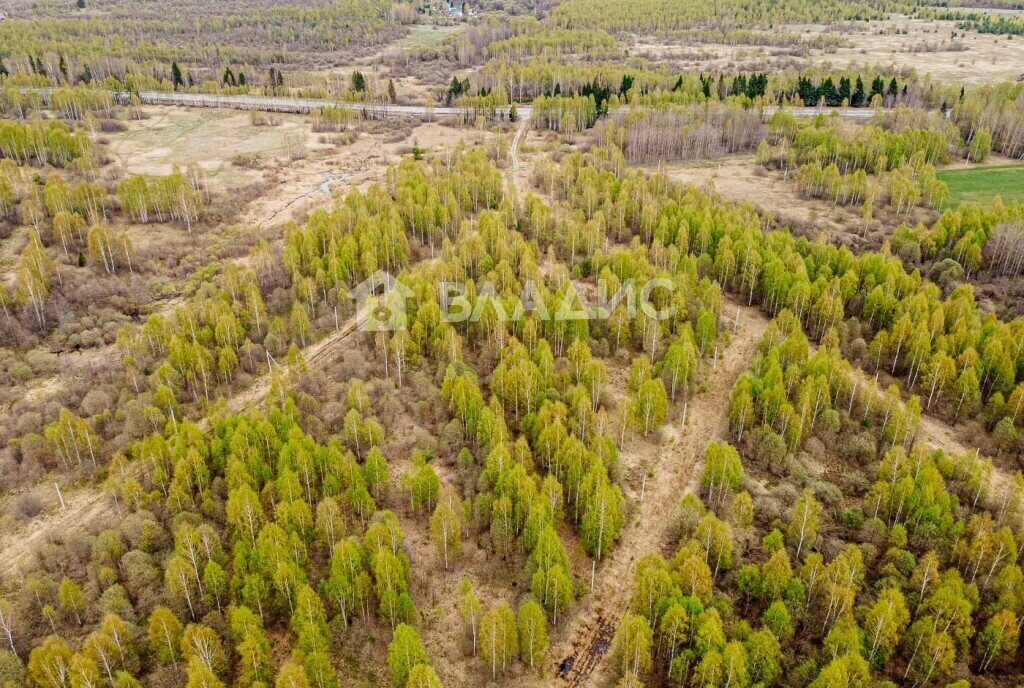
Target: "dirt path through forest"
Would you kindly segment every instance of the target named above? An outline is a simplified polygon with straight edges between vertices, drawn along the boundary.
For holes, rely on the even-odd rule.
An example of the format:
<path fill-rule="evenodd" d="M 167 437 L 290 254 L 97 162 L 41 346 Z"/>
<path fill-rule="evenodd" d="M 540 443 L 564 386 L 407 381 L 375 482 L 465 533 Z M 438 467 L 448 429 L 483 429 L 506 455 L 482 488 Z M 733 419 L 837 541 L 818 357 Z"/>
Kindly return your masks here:
<path fill-rule="evenodd" d="M 328 364 L 339 352 L 342 347 L 367 319 L 366 312 L 359 312 L 348 319 L 329 335 L 301 350 L 307 368 L 325 369 Z M 228 408 L 234 413 L 239 413 L 257 406 L 267 398 L 271 387 L 273 376 L 270 372 L 255 379 L 249 386 L 233 395 L 228 401 Z"/>
<path fill-rule="evenodd" d="M 46 536 L 80 528 L 91 523 L 99 516 L 114 507 L 106 492 L 93 486 L 64 491 L 65 507 L 60 509 L 55 491 L 51 493 L 56 510 L 51 513 L 34 519 L 23 528 L 15 529 L 11 534 L 0 539 L 0 575 L 8 575 L 15 572 L 19 563 L 30 554 L 36 545 L 45 541 Z M 346 342 L 359 330 L 359 324 L 365 320 L 364 312 L 350 317 L 329 335 L 305 348 L 303 354 L 307 366 L 323 368 L 335 357 Z M 257 405 L 266 399 L 271 387 L 272 375 L 268 373 L 255 378 L 250 385 L 230 397 L 227 407 L 233 412 L 241 412 Z"/>
<path fill-rule="evenodd" d="M 29 236 L 28 226 L 16 226 L 7 237 L 0 239 L 0 283 L 9 288 L 15 283 L 17 264 L 21 253 L 28 242 Z"/>
<path fill-rule="evenodd" d="M 654 477 L 647 482 L 644 501 L 636 506 L 616 546 L 604 563 L 598 566 L 594 591 L 580 600 L 563 633 L 554 635 L 549 656 L 550 685 L 593 686 L 611 686 L 615 676 L 607 656 L 620 617 L 628 608 L 635 564 L 645 554 L 665 551 L 678 504 L 684 495 L 697 489 L 704 448 L 710 440 L 726 438 L 730 395 L 736 380 L 750 365 L 757 346 L 770 320 L 755 307 L 740 307 L 740 328 L 731 334 L 731 340 L 718 362 L 717 371 L 706 376 L 704 382 L 705 392 L 691 397 L 685 430 L 675 421 L 662 429 L 668 435 L 651 467 Z M 966 454 L 975 452 L 947 422 L 923 412 L 916 441 L 954 453 Z M 1005 470 L 994 467 L 989 494 L 998 494 L 1010 477 Z M 851 371 L 863 386 L 870 377 L 857 366 Z M 723 314 L 734 313 L 735 303 L 728 301 Z"/>
<path fill-rule="evenodd" d="M 716 371 L 707 370 L 702 378 L 703 392 L 692 396 L 689 402 L 685 429 L 675 419 L 661 431 L 668 436 L 651 465 L 652 477 L 647 483 L 643 501 L 635 505 L 616 545 L 604 562 L 597 567 L 595 589 L 577 602 L 572 617 L 561 631 L 556 633 L 549 654 L 549 685 L 609 686 L 614 677 L 606 655 L 620 617 L 627 609 L 633 583 L 635 562 L 648 553 L 665 551 L 679 503 L 684 495 L 697 489 L 705 446 L 709 441 L 725 437 L 727 432 L 729 401 L 732 389 L 739 376 L 747 370 L 769 321 L 757 308 L 740 307 L 739 328 L 732 332 L 736 304 L 727 299 L 723 314 L 723 329 L 729 330 L 730 344 L 719 354 Z M 572 667 L 562 675 L 560 669 L 567 658 L 572 658 Z"/>
<path fill-rule="evenodd" d="M 520 207 L 523 195 L 520 189 L 527 189 L 528 185 L 520 185 L 517 180 L 521 175 L 521 162 L 519 158 L 519 151 L 520 145 L 530 129 L 530 117 L 528 113 L 522 117 L 511 142 L 509 152 L 510 162 L 505 174 L 508 193 L 512 196 L 513 203 L 516 208 Z"/>
<path fill-rule="evenodd" d="M 16 573 L 19 564 L 30 554 L 37 545 L 45 542 L 48 535 L 68 532 L 80 528 L 83 524 L 92 522 L 115 508 L 100 489 L 87 487 L 63 493 L 66 508 L 60 508 L 56 491 L 51 487 L 49 494 L 52 498 L 56 509 L 48 513 L 39 516 L 23 526 L 5 530 L 0 540 L 0 576 L 6 577 Z"/>
<path fill-rule="evenodd" d="M 96 517 L 114 506 L 103 490 L 92 486 L 65 491 L 64 496 L 66 507 L 60 508 L 54 491 L 50 514 L 37 517 L 8 536 L 0 538 L 0 574 L 11 574 L 37 544 L 42 543 L 49 534 L 72 529 L 80 529 L 94 521 Z M 366 318 L 366 313 L 357 313 L 342 322 L 336 330 L 301 350 L 308 368 L 323 368 L 336 357 Z M 256 378 L 246 387 L 230 396 L 227 407 L 233 412 L 239 412 L 255 407 L 265 400 L 271 388 L 272 375 L 268 373 Z M 350 154 L 338 168 L 345 173 L 329 191 L 341 188 L 349 189 L 366 182 L 366 171 L 376 172 L 376 168 L 367 165 L 368 158 L 360 147 L 362 154 L 354 157 Z M 62 371 L 61 375 L 78 374 L 87 369 L 89 362 L 106 355 L 112 355 L 116 345 L 109 345 L 76 354 L 76 362 Z M 247 211 L 255 221 L 272 223 L 281 219 L 281 208 L 263 206 L 257 200 Z M 162 305 L 160 312 L 167 314 L 183 302 L 185 298 L 172 298 Z M 320 195 L 325 201 L 330 199 L 331 193 Z"/>

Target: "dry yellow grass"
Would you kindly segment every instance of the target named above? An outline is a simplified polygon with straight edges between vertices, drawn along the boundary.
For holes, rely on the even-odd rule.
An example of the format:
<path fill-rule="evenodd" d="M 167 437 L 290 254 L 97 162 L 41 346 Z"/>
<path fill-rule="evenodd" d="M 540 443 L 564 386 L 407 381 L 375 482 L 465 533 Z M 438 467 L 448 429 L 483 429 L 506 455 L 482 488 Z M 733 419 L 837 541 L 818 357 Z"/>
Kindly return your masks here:
<path fill-rule="evenodd" d="M 1019 36 L 1008 40 L 1006 36 L 959 31 L 952 21 L 927 21 L 901 17 L 888 21 L 857 25 L 842 33 L 854 43 L 852 47 L 840 48 L 833 54 L 811 51 L 816 62 L 827 62 L 839 67 L 845 67 L 857 64 L 880 65 L 914 69 L 919 73 L 937 79 L 973 85 L 1016 79 L 1024 70 L 1024 41 Z M 909 52 L 914 48 L 930 44 L 949 47 L 951 40 L 961 41 L 965 50 L 939 50 L 931 52 Z M 807 32 L 822 31 L 823 27 L 807 27 Z M 957 32 L 957 39 L 950 39 L 952 31 Z"/>
<path fill-rule="evenodd" d="M 681 68 L 694 68 L 706 71 L 717 69 L 765 70 L 795 63 L 799 64 L 843 68 L 859 65 L 874 67 L 890 67 L 900 70 L 912 69 L 935 79 L 973 85 L 1016 79 L 1024 70 L 1024 39 L 960 31 L 952 21 L 934 21 L 897 17 L 890 20 L 867 23 L 853 23 L 839 27 L 827 25 L 797 25 L 786 27 L 787 31 L 810 38 L 820 34 L 838 34 L 849 40 L 850 45 L 832 50 L 811 49 L 805 57 L 793 57 L 785 48 L 715 44 L 682 44 L 651 37 L 639 37 L 630 52 L 654 59 L 669 60 Z M 963 42 L 964 50 L 949 50 L 952 40 Z M 933 51 L 911 52 L 929 44 L 941 48 Z M 958 34 L 956 40 L 951 37 L 953 30 Z"/>
<path fill-rule="evenodd" d="M 194 161 L 206 172 L 212 190 L 228 192 L 260 180 L 261 171 L 231 165 L 231 158 L 240 153 L 256 153 L 269 163 L 286 154 L 286 136 L 296 136 L 305 140 L 308 147 L 316 147 L 308 117 L 292 115 L 279 115 L 281 123 L 277 126 L 252 126 L 250 113 L 238 111 L 174 107 L 152 107 L 144 109 L 147 119 L 128 122 L 127 131 L 108 135 L 109 143 L 106 149 L 109 156 L 129 173 L 156 175 L 169 173 L 175 164 L 182 167 Z"/>

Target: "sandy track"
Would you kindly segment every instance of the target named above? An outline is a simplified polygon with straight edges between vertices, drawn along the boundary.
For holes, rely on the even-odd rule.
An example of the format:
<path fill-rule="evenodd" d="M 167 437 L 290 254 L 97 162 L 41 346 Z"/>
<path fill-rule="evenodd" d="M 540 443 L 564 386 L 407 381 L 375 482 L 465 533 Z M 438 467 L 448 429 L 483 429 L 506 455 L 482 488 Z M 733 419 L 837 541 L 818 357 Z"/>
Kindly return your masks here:
<path fill-rule="evenodd" d="M 704 448 L 709 441 L 727 436 L 729 399 L 736 380 L 748 368 L 769 321 L 757 308 L 740 307 L 740 328 L 731 335 L 731 341 L 719 360 L 717 371 L 704 379 L 705 392 L 691 397 L 686 427 L 682 429 L 676 421 L 663 429 L 669 437 L 650 466 L 654 477 L 648 482 L 644 501 L 635 508 L 614 550 L 598 569 L 594 592 L 579 601 L 574 614 L 562 633 L 554 635 L 549 657 L 549 685 L 611 686 L 616 676 L 606 657 L 620 617 L 627 610 L 635 562 L 648 553 L 665 552 L 674 516 L 681 497 L 697 490 Z M 974 453 L 975 448 L 966 443 L 947 422 L 923 412 L 916 440 L 952 453 Z M 994 466 L 989 494 L 996 494 L 1010 478 L 1005 470 Z M 859 367 L 853 367 L 852 372 L 864 385 L 869 377 Z M 560 676 L 561 664 L 571 657 L 572 665 L 564 676 Z M 736 303 L 728 301 L 724 313 L 731 313 Z"/>
<path fill-rule="evenodd" d="M 39 517 L 0 540 L 0 574 L 9 575 L 16 572 L 19 564 L 30 555 L 36 546 L 44 542 L 49 535 L 84 528 L 114 508 L 108 494 L 95 487 L 87 487 L 64 492 L 66 507 L 62 509 L 58 506 L 56 494 L 52 493 L 55 510 L 52 514 Z M 334 358 L 353 334 L 359 331 L 359 326 L 365 319 L 364 313 L 352 316 L 331 334 L 302 350 L 308 368 L 323 368 Z M 228 408 L 233 412 L 240 412 L 255 407 L 266 399 L 271 386 L 272 375 L 266 374 L 257 378 L 248 386 L 232 396 L 228 401 Z"/>
<path fill-rule="evenodd" d="M 51 489 L 49 493 L 57 510 L 38 517 L 24 526 L 4 535 L 0 543 L 0 576 L 9 576 L 16 573 L 20 564 L 41 544 L 50 536 L 79 529 L 86 524 L 95 522 L 104 515 L 112 512 L 113 506 L 105 493 L 98 489 L 90 487 L 67 492 L 63 495 L 67 507 L 61 510 L 55 491 Z"/>
<path fill-rule="evenodd" d="M 524 135 L 528 129 L 530 122 L 529 112 L 521 118 L 519 127 L 517 129 L 511 144 L 510 151 L 510 161 L 511 159 L 510 169 L 513 173 L 518 170 L 520 162 L 518 158 L 518 149 Z"/>
<path fill-rule="evenodd" d="M 366 320 L 366 313 L 358 313 L 343 323 L 331 334 L 302 350 L 303 357 L 308 368 L 324 369 L 335 357 L 344 345 Z M 235 394 L 228 401 L 228 407 L 232 412 L 237 413 L 253 408 L 265 400 L 272 384 L 272 375 L 268 373 L 257 378 L 249 386 Z"/>
<path fill-rule="evenodd" d="M 0 574 L 13 573 L 26 556 L 51 533 L 82 528 L 93 522 L 99 515 L 112 508 L 112 503 L 102 490 L 91 486 L 65 491 L 66 508 L 60 509 L 54 492 L 51 507 L 56 510 L 52 514 L 40 516 L 7 536 L 0 536 Z M 341 161 L 327 160 L 322 163 L 324 171 L 340 172 L 338 180 L 344 182 L 335 186 L 330 191 L 353 188 L 376 179 L 376 169 L 372 163 L 377 156 L 373 151 L 381 144 L 377 138 L 365 137 L 349 149 Z M 355 314 L 324 338 L 302 350 L 308 368 L 322 367 L 335 358 L 365 319 L 365 315 Z M 254 379 L 247 387 L 231 395 L 227 405 L 232 412 L 240 412 L 254 407 L 265 401 L 271 386 L 272 376 L 268 374 Z M 293 210 L 291 202 L 282 207 L 272 199 L 259 198 L 253 201 L 245 211 L 245 222 L 272 225 L 285 219 L 285 211 Z M 71 354 L 73 363 L 65 361 L 61 376 L 87 374 L 90 362 L 114 354 L 115 344 Z M 300 178 L 305 190 L 296 201 L 330 200 L 331 193 L 314 196 L 308 192 L 309 181 Z M 169 314 L 186 300 L 182 297 L 174 297 L 161 304 L 159 312 Z M 314 192 L 322 189 L 319 183 Z M 302 205 L 306 210 L 311 203 Z"/>
<path fill-rule="evenodd" d="M 706 391 L 690 398 L 685 429 L 675 420 L 662 430 L 669 438 L 659 447 L 657 456 L 651 463 L 652 478 L 647 481 L 643 502 L 636 504 L 616 546 L 597 570 L 594 591 L 577 602 L 571 619 L 553 641 L 549 654 L 551 685 L 594 686 L 610 685 L 614 677 L 606 655 L 608 644 L 622 614 L 627 610 L 633 582 L 633 569 L 636 561 L 648 553 L 664 551 L 668 547 L 673 520 L 682 497 L 698 487 L 705 446 L 709 441 L 727 437 L 730 394 L 736 381 L 748 368 L 769 321 L 755 308 L 741 307 L 739 329 L 730 333 L 730 343 L 719 356 L 716 372 L 707 371 L 702 381 Z M 573 657 L 573 667 L 564 677 L 558 678 L 560 665 L 568 657 Z M 736 304 L 727 299 L 722 315 L 731 322 Z"/>
<path fill-rule="evenodd" d="M 86 527 L 114 507 L 108 495 L 99 488 L 91 486 L 64 490 L 65 508 L 60 507 L 55 491 L 44 492 L 50 511 L 0 536 L 0 575 L 12 575 L 37 546 L 45 542 L 49 536 Z M 353 315 L 348 321 L 342 323 L 339 329 L 302 351 L 309 367 L 321 366 L 334 357 L 341 347 L 358 328 L 360 319 Z M 115 345 L 111 344 L 92 349 L 62 354 L 63 369 L 59 375 L 45 381 L 50 386 L 61 377 L 87 374 L 91 363 L 103 357 L 114 355 Z M 271 375 L 264 375 L 257 378 L 247 387 L 232 396 L 228 401 L 228 408 L 236 412 L 254 407 L 265 399 L 271 386 Z M 271 222 L 280 218 L 279 209 L 272 208 L 270 217 L 265 216 L 265 210 L 257 199 L 249 210 L 260 222 Z M 169 314 L 186 300 L 178 295 L 161 304 L 157 312 Z M 42 386 L 27 393 L 40 395 L 39 403 L 43 403 L 48 386 Z M 361 157 L 356 170 L 362 170 L 365 160 Z M 10 244 L 12 237 L 1 242 L 4 248 Z"/>

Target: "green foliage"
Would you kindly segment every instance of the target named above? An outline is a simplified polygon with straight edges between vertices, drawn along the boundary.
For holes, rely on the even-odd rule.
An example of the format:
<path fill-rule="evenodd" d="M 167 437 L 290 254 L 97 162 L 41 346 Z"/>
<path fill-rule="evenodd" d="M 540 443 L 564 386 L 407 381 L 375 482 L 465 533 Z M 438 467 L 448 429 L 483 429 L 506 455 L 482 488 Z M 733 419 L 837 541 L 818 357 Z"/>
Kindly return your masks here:
<path fill-rule="evenodd" d="M 689 0 L 678 2 L 666 2 L 662 0 L 643 0 L 629 5 L 611 0 L 601 0 L 595 3 L 573 0 L 561 4 L 553 14 L 553 20 L 558 26 L 603 28 L 609 30 L 648 33 L 658 30 L 708 25 L 721 25 L 746 27 L 791 22 L 819 23 L 842 20 L 883 18 L 886 12 L 904 10 L 909 11 L 911 7 L 897 2 L 862 2 L 844 3 L 832 1 L 818 3 L 801 0 L 789 0 L 767 6 L 744 3 L 737 0 L 729 0 L 718 5 L 709 5 Z"/>
<path fill-rule="evenodd" d="M 438 502 L 430 521 L 431 535 L 438 553 L 443 559 L 445 570 L 449 570 L 450 562 L 458 558 L 461 549 L 462 523 L 462 505 L 458 497 L 446 491 Z"/>
<path fill-rule="evenodd" d="M 417 511 L 423 508 L 431 511 L 437 502 L 440 489 L 440 481 L 436 471 L 427 461 L 430 457 L 417 449 L 412 458 L 410 470 L 402 478 L 403 485 L 409 490 L 410 500 L 410 508 Z"/>
<path fill-rule="evenodd" d="M 118 183 L 117 196 L 123 209 L 136 221 L 140 223 L 174 221 L 182 222 L 190 232 L 193 225 L 202 214 L 204 205 L 202 193 L 196 187 L 195 181 L 190 179 L 183 173 L 177 172 L 150 180 L 139 175 L 131 176 Z"/>
<path fill-rule="evenodd" d="M 74 161 L 81 160 L 88 164 L 93 154 L 92 141 L 84 130 L 71 131 L 63 122 L 52 120 L 23 122 L 0 121 L 0 157 L 12 159 L 19 164 L 32 164 L 37 166 L 52 165 L 56 167 L 65 167 Z"/>
<path fill-rule="evenodd" d="M 704 462 L 704 471 L 701 481 L 701 486 L 707 491 L 707 502 L 713 505 L 721 506 L 727 497 L 739 489 L 743 475 L 742 463 L 738 452 L 727 443 L 710 442 L 705 449 Z"/>
<path fill-rule="evenodd" d="M 39 645 L 31 650 L 27 666 L 27 674 L 33 684 L 42 688 L 63 688 L 63 679 L 67 676 L 72 659 L 72 652 L 64 640 L 56 636 L 49 636 Z"/>
<path fill-rule="evenodd" d="M 148 639 L 150 649 L 157 661 L 164 663 L 176 663 L 180 658 L 180 642 L 184 627 L 171 610 L 165 607 L 157 607 L 151 612 L 148 627 Z"/>
<path fill-rule="evenodd" d="M 518 628 L 520 652 L 525 662 L 532 668 L 544 667 L 549 638 L 547 628 L 547 621 L 544 611 L 536 601 L 528 600 L 520 606 L 518 614 Z"/>
<path fill-rule="evenodd" d="M 650 670 L 652 661 L 651 655 L 652 651 L 653 633 L 647 622 L 643 617 L 632 614 L 625 614 L 620 622 L 614 638 L 611 651 L 615 661 L 616 668 L 621 675 L 630 675 L 639 678 Z"/>
<path fill-rule="evenodd" d="M 426 664 L 417 664 L 409 673 L 409 677 L 405 688 L 442 688 L 442 684 L 433 667 Z"/>
<path fill-rule="evenodd" d="M 416 371 L 404 388 L 427 400 L 445 430 L 438 457 L 460 456 L 441 476 L 425 450 L 407 461 L 408 516 L 428 523 L 439 563 L 454 564 L 464 533 L 530 579 L 530 591 L 515 615 L 506 601 L 485 607 L 467 584 L 460 592 L 460 614 L 491 675 L 544 665 L 548 622 L 558 623 L 575 597 L 573 562 L 614 556 L 627 507 L 615 434 L 654 429 L 668 418 L 671 399 L 697 392 L 697 369 L 721 362 L 723 293 L 732 292 L 776 315 L 730 398 L 727 434 L 737 442 L 708 444 L 700 493 L 683 498 L 669 561 L 656 552 L 637 558 L 629 612 L 617 630 L 612 657 L 628 686 L 658 676 L 710 685 L 859 685 L 902 671 L 914 682 L 944 681 L 963 667 L 1003 679 L 1018 652 L 1023 577 L 1019 569 L 1020 478 L 992 487 L 991 463 L 913 445 L 924 403 L 895 385 L 882 393 L 842 357 L 863 336 L 861 365 L 884 367 L 915 391 L 932 388 L 935 403 L 980 408 L 1009 449 L 1017 426 L 1021 326 L 980 313 L 969 288 L 944 292 L 885 253 L 858 254 L 769 229 L 754 210 L 626 170 L 621 150 L 598 149 L 538 165 L 537 180 L 556 207 L 533 195 L 516 211 L 502 190 L 501 174 L 476 151 L 425 164 L 407 160 L 388 171 L 384 185 L 348 196 L 285 232 L 283 258 L 261 247 L 251 269 L 229 268 L 176 310 L 124 331 L 116 343 L 127 373 L 138 375 L 153 418 L 142 439 L 121 441 L 110 418 L 89 419 L 55 411 L 41 438 L 52 459 L 74 465 L 123 449 L 110 465 L 108 484 L 126 513 L 122 530 L 88 537 L 89 576 L 59 581 L 42 570 L 17 609 L 58 630 L 73 628 L 76 652 L 56 637 L 36 644 L 27 663 L 32 686 L 66 688 L 56 677 L 133 688 L 135 667 L 181 672 L 188 688 L 268 686 L 276 666 L 279 688 L 335 688 L 334 644 L 355 620 L 394 630 L 388 659 L 394 684 L 435 687 L 411 598 L 413 565 L 398 516 L 376 505 L 392 502 L 388 462 L 380 449 L 394 422 L 388 400 L 369 399 L 372 386 L 354 382 L 322 408 L 294 379 L 305 368 L 296 344 L 312 340 L 348 291 L 381 268 L 399 269 L 418 298 L 406 314 L 406 333 L 376 337 L 377 363 L 399 351 Z M 653 296 L 654 306 L 676 309 L 664 322 L 644 313 L 632 321 L 615 307 L 607 322 L 563 324 L 525 311 L 505 321 L 494 314 L 528 279 L 537 279 L 546 306 L 574 299 L 563 271 L 612 284 L 661 276 L 679 291 Z M 51 240 L 79 248 L 81 223 L 103 197 L 55 178 L 40 183 L 39 222 L 62 219 Z M 276 357 L 265 409 L 195 418 L 230 382 L 255 347 L 255 359 Z M 438 274 L 466 279 L 465 303 L 485 317 L 446 323 L 432 288 Z M 57 283 L 38 233 L 21 257 L 21 288 Z M 834 449 L 846 461 L 848 434 L 859 442 L 847 477 L 804 473 L 803 464 Z M 605 386 L 626 376 L 601 362 L 613 345 L 634 359 L 614 416 Z M 433 260 L 405 269 L 428 243 L 437 250 Z M 849 533 L 837 517 L 859 511 L 857 531 Z M 146 632 L 136 647 L 128 617 Z M 546 281 L 537 264 L 546 261 L 557 275 Z M 270 639 L 291 653 L 275 659 Z M 865 466 L 877 481 L 856 480 Z"/>
<path fill-rule="evenodd" d="M 0 28 L 0 40 L 10 55 L 33 56 L 31 60 L 10 60 L 9 68 L 14 75 L 49 75 L 51 69 L 63 82 L 88 83 L 96 75 L 111 73 L 125 81 L 125 87 L 154 73 L 165 88 L 192 86 L 189 67 L 215 69 L 219 76 L 225 63 L 235 65 L 271 65 L 286 62 L 291 67 L 312 62 L 319 55 L 348 46 L 377 46 L 398 38 L 404 30 L 391 16 L 391 5 L 383 0 L 347 2 L 332 6 L 281 7 L 262 1 L 241 8 L 224 5 L 187 4 L 176 9 L 195 22 L 187 37 L 182 37 L 180 20 L 168 13 L 168 5 L 132 6 L 130 12 L 118 7 L 109 12 L 72 16 L 41 5 L 28 17 L 9 17 Z M 118 70 L 108 68 L 114 59 L 122 65 Z M 236 81 L 237 88 L 245 86 L 240 77 Z M 222 84 L 210 80 L 209 84 L 217 88 Z"/>
<path fill-rule="evenodd" d="M 532 101 L 533 118 L 541 127 L 561 132 L 573 133 L 582 131 L 593 126 L 597 119 L 598 109 L 592 96 L 558 96 L 552 97 L 540 96 Z"/>
<path fill-rule="evenodd" d="M 923 200 L 933 207 L 942 209 L 949 196 L 948 188 L 936 175 L 935 166 L 950 162 L 950 149 L 960 145 L 960 136 L 955 127 L 945 123 L 916 128 L 901 123 L 897 132 L 870 125 L 859 129 L 853 135 L 845 134 L 833 123 L 822 119 L 802 124 L 788 113 L 778 112 L 769 119 L 769 129 L 777 145 L 764 150 L 759 157 L 761 164 L 782 168 L 787 174 L 794 169 L 797 188 L 808 195 L 828 197 L 837 203 L 859 205 L 865 201 L 873 205 L 883 194 L 899 213 Z"/>
<path fill-rule="evenodd" d="M 504 673 L 514 658 L 518 656 L 520 646 L 517 626 L 515 616 L 507 602 L 502 602 L 490 609 L 481 621 L 480 640 L 480 651 L 483 659 L 490 669 L 492 679 L 496 678 L 499 672 Z"/>
<path fill-rule="evenodd" d="M 395 629 L 392 641 L 388 649 L 388 660 L 393 684 L 397 686 L 404 686 L 408 681 L 411 673 L 416 666 L 427 663 L 428 659 L 419 632 L 413 627 L 406 624 L 399 624 Z"/>
<path fill-rule="evenodd" d="M 65 576 L 62 580 L 59 586 L 59 599 L 62 610 L 67 614 L 73 616 L 80 626 L 83 621 L 83 614 L 86 608 L 86 600 L 81 586 Z"/>

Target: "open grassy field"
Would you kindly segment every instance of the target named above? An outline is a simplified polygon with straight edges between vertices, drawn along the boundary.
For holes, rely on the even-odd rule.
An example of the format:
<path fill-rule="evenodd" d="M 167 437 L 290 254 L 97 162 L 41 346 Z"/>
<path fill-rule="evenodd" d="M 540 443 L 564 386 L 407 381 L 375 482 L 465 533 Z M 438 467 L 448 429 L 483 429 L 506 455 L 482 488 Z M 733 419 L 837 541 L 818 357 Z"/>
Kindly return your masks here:
<path fill-rule="evenodd" d="M 839 27 L 834 24 L 813 24 L 791 25 L 786 30 L 800 35 L 809 40 L 821 35 L 838 35 L 848 40 L 846 45 L 831 48 L 788 49 L 766 46 L 712 43 L 691 44 L 663 36 L 639 35 L 634 38 L 631 54 L 682 69 L 755 71 L 769 67 L 781 69 L 794 64 L 827 64 L 835 68 L 846 69 L 865 64 L 889 67 L 898 71 L 912 70 L 940 81 L 974 85 L 1015 79 L 1021 74 L 1024 61 L 1024 41 L 1009 39 L 1005 36 L 958 30 L 954 22 L 895 15 L 886 21 L 854 22 Z M 955 40 L 951 33 L 959 34 Z"/>
<path fill-rule="evenodd" d="M 444 40 L 465 27 L 458 25 L 443 25 L 421 24 L 411 26 L 405 36 L 388 47 L 392 48 L 396 47 L 404 49 L 422 47 L 435 47 L 441 44 Z"/>
<path fill-rule="evenodd" d="M 956 206 L 962 203 L 988 203 L 997 195 L 1005 202 L 1015 201 L 1024 202 L 1024 164 L 1012 165 L 940 171 L 937 176 L 948 185 L 950 193 L 950 206 Z"/>

